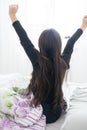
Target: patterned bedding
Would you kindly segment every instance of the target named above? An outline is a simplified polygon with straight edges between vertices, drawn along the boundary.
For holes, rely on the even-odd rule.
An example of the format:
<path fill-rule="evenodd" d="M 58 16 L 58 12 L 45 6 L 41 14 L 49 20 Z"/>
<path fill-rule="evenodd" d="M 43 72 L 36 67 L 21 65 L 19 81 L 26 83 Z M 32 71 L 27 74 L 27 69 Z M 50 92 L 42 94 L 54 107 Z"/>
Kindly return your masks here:
<path fill-rule="evenodd" d="M 18 73 L 17 73 L 15 74 L 0 75 L 0 130 L 46 130 L 60 130 L 60 129 L 63 124 L 65 119 L 65 115 L 62 115 L 60 119 L 54 123 L 50 124 L 46 126 L 45 119 L 44 115 L 42 115 L 42 108 L 40 105 L 36 110 L 38 109 L 40 110 L 38 114 L 37 114 L 37 120 L 35 115 L 35 120 L 32 120 L 29 125 L 29 119 L 27 124 L 26 120 L 29 115 L 30 117 L 29 113 L 28 108 L 27 98 L 19 95 L 19 93 L 22 94 L 23 90 L 24 89 L 28 86 L 30 78 L 30 76 L 24 76 Z M 76 88 L 77 85 L 77 87 L 82 84 L 80 84 L 67 82 L 68 83 L 64 84 L 64 88 L 63 89 L 65 97 L 68 103 L 70 98 L 73 93 L 73 92 Z M 20 93 L 19 91 L 20 89 Z M 33 111 L 35 112 L 37 111 Z M 82 85 L 83 87 L 83 84 Z M 87 84 L 86 85 L 87 87 Z"/>
<path fill-rule="evenodd" d="M 45 130 L 46 126 L 46 117 L 42 114 L 43 110 L 41 105 L 38 105 L 35 109 L 34 105 L 32 108 L 30 105 L 30 103 L 33 98 L 33 94 L 31 94 L 28 98 L 24 96 L 23 97 L 24 90 L 25 89 L 23 89 L 19 86 L 20 87 L 15 86 L 11 86 L 13 85 L 13 81 L 14 77 L 13 79 L 8 78 L 8 80 L 3 79 L 3 82 L 0 88 L 0 130 L 6 130 L 4 129 L 9 130 Z M 16 84 L 14 81 L 14 85 L 17 85 L 17 81 Z M 18 78 L 22 80 L 23 80 L 22 76 L 21 78 Z M 3 85 L 4 83 L 4 87 L 2 87 Z M 16 77 L 15 80 L 16 82 L 18 79 L 16 81 Z M 7 87 L 6 85 L 7 83 Z"/>

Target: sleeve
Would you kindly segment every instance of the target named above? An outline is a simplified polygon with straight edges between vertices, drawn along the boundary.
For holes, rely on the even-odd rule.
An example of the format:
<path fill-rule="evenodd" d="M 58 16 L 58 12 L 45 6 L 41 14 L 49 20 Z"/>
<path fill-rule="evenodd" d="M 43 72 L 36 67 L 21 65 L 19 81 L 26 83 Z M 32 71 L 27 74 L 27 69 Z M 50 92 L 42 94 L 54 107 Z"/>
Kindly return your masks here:
<path fill-rule="evenodd" d="M 72 36 L 68 41 L 65 47 L 61 57 L 62 57 L 67 64 L 69 68 L 69 64 L 73 50 L 74 45 L 77 40 L 78 40 L 81 35 L 82 35 L 83 31 L 79 28 Z"/>
<path fill-rule="evenodd" d="M 28 37 L 26 32 L 18 20 L 16 21 L 12 24 L 14 28 L 17 33 L 20 40 L 21 44 L 23 47 L 25 51 L 31 62 L 33 66 L 34 68 L 34 66 L 37 61 L 38 57 L 38 52 L 39 54 L 38 50 L 36 50 L 34 46 Z"/>

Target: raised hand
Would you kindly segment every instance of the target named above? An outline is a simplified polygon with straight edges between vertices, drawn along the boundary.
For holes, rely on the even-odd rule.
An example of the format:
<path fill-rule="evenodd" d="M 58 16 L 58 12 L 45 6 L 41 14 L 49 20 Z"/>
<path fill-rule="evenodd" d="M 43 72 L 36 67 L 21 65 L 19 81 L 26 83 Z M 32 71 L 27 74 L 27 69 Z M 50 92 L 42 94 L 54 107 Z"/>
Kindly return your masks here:
<path fill-rule="evenodd" d="M 18 10 L 18 5 L 9 5 L 9 15 L 16 15 L 16 14 Z"/>
<path fill-rule="evenodd" d="M 9 15 L 12 21 L 13 22 L 17 20 L 16 14 L 18 10 L 18 5 L 14 4 L 15 5 L 9 5 Z"/>
<path fill-rule="evenodd" d="M 87 28 L 87 15 L 83 17 L 81 28 L 83 31 Z"/>

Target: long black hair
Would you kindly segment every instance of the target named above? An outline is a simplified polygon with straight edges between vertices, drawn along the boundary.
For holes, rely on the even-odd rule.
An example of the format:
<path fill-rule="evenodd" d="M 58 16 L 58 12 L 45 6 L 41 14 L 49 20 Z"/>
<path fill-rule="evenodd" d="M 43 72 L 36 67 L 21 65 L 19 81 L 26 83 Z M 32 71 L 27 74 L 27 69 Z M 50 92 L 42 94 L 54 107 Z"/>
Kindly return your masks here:
<path fill-rule="evenodd" d="M 61 38 L 59 34 L 56 30 L 52 29 L 48 29 L 48 30 L 43 31 L 40 36 L 38 41 L 38 45 L 40 50 L 40 55 L 38 57 L 38 62 L 39 68 L 38 66 L 38 71 L 33 71 L 32 78 L 30 84 L 28 88 L 29 89 L 29 93 L 31 92 L 33 87 L 35 87 L 36 88 L 33 101 L 31 102 L 35 104 L 35 106 L 36 106 L 42 102 L 44 102 L 47 98 L 51 90 L 53 90 L 53 100 L 51 104 L 52 104 L 53 110 L 55 110 L 56 109 L 58 105 L 60 105 L 62 106 L 63 99 L 62 84 L 66 69 L 67 69 L 67 67 L 66 63 L 62 60 L 61 55 L 61 48 L 62 44 L 61 42 Z M 52 82 L 49 81 L 53 80 L 52 81 Z"/>

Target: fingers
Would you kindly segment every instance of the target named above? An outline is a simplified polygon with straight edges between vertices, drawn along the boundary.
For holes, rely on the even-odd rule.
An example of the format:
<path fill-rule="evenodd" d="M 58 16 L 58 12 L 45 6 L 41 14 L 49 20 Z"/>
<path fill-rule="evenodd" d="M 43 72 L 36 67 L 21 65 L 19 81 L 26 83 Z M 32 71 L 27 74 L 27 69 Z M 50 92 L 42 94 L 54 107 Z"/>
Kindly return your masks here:
<path fill-rule="evenodd" d="M 11 4 L 13 5 L 9 5 L 9 8 L 18 8 L 18 4 Z"/>
<path fill-rule="evenodd" d="M 11 4 L 13 5 L 9 5 L 9 14 L 11 15 L 15 15 L 17 13 L 18 9 L 18 5 L 16 4 Z"/>
<path fill-rule="evenodd" d="M 12 10 L 17 11 L 18 9 L 18 5 L 14 4 L 13 5 L 9 5 L 9 10 Z"/>

